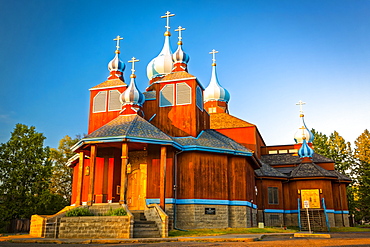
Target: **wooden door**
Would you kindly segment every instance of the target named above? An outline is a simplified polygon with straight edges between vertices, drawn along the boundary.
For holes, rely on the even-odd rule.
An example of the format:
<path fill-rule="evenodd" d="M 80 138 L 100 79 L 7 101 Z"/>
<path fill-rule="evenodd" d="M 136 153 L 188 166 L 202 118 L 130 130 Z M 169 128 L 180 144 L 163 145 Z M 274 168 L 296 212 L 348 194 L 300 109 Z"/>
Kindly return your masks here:
<path fill-rule="evenodd" d="M 146 191 L 147 171 L 147 165 L 145 164 L 140 164 L 140 169 L 135 170 L 130 174 L 128 176 L 127 198 L 127 204 L 130 210 L 144 210 L 145 208 Z"/>

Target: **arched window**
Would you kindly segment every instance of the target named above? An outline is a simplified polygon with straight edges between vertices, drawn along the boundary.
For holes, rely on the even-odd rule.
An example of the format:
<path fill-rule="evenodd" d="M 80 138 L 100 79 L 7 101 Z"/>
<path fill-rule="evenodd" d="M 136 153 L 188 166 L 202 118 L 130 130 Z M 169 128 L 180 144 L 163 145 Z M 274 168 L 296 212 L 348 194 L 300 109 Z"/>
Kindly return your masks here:
<path fill-rule="evenodd" d="M 98 92 L 98 94 L 94 97 L 93 102 L 93 113 L 101 112 L 105 112 L 106 110 L 106 102 L 107 92 L 105 91 L 100 91 L 102 92 Z"/>

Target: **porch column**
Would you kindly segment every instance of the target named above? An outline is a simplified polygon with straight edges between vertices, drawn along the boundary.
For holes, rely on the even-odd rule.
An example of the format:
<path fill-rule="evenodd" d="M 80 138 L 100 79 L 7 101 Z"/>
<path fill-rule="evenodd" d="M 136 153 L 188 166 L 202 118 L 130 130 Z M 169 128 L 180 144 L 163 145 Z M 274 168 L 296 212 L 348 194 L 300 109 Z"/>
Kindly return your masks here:
<path fill-rule="evenodd" d="M 87 205 L 91 206 L 93 204 L 94 198 L 94 189 L 95 175 L 96 157 L 96 145 L 91 145 L 90 162 L 90 176 L 89 189 Z"/>
<path fill-rule="evenodd" d="M 165 212 L 165 204 L 166 186 L 166 162 L 167 150 L 166 146 L 162 146 L 161 148 L 160 165 L 160 206 Z"/>
<path fill-rule="evenodd" d="M 75 205 L 77 206 L 81 205 L 82 185 L 83 181 L 82 182 L 83 177 L 83 173 L 84 159 L 84 153 L 82 150 L 79 154 L 78 174 L 77 185 L 77 189 Z"/>
<path fill-rule="evenodd" d="M 126 172 L 128 161 L 128 145 L 127 143 L 123 143 L 122 146 L 121 166 L 121 178 L 120 195 L 120 199 L 119 203 L 122 204 L 127 204 L 126 199 L 127 181 L 126 183 L 127 177 Z"/>

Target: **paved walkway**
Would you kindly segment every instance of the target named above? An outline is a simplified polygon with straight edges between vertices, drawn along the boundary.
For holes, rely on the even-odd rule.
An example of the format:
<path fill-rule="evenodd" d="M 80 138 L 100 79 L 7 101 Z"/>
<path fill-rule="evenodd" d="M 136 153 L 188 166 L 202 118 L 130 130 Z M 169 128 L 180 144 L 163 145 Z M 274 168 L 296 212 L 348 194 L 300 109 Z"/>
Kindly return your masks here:
<path fill-rule="evenodd" d="M 0 237 L 0 241 L 10 241 L 14 243 L 42 243 L 71 244 L 109 244 L 132 243 L 137 243 L 170 242 L 236 242 L 251 242 L 255 241 L 260 240 L 265 236 L 293 236 L 293 233 L 276 233 L 272 234 L 231 234 L 215 236 L 186 237 L 156 238 L 143 238 L 121 239 L 69 239 L 39 238 L 24 234 L 3 236 Z"/>

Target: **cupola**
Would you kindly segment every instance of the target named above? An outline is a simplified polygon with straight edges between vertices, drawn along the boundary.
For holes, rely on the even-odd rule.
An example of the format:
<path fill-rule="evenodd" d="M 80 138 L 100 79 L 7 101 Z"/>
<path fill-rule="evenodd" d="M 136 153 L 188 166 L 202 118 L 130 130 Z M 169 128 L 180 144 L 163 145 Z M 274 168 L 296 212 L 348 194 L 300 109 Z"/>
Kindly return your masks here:
<path fill-rule="evenodd" d="M 120 52 L 119 47 L 120 49 L 119 42 L 124 38 L 122 38 L 119 36 L 118 36 L 113 40 L 117 41 L 116 49 L 115 53 L 116 53 L 115 57 L 108 63 L 108 70 L 110 71 L 110 75 L 108 78 L 108 80 L 113 79 L 120 79 L 123 81 L 124 81 L 123 76 L 123 72 L 125 68 L 125 64 L 120 60 L 119 56 Z"/>
<path fill-rule="evenodd" d="M 139 112 L 145 100 L 144 94 L 140 92 L 136 85 L 136 81 L 135 80 L 136 76 L 135 73 L 134 64 L 135 62 L 139 62 L 139 60 L 134 57 L 128 62 L 132 63 L 132 70 L 131 68 L 132 73 L 130 76 L 131 80 L 129 85 L 127 89 L 121 94 L 120 99 L 120 100 L 122 104 L 122 109 L 121 114 L 134 114 Z"/>
<path fill-rule="evenodd" d="M 173 67 L 172 71 L 174 72 L 179 71 L 187 71 L 187 64 L 189 61 L 190 57 L 183 51 L 182 46 L 183 42 L 182 41 L 182 31 L 184 31 L 186 29 L 180 26 L 174 31 L 178 31 L 179 33 L 178 40 L 179 38 L 177 45 L 178 43 L 178 47 L 177 49 L 172 56 L 173 62 Z"/>
<path fill-rule="evenodd" d="M 173 65 L 171 48 L 170 45 L 169 37 L 171 36 L 169 23 L 169 18 L 175 15 L 171 14 L 168 10 L 165 15 L 160 17 L 162 18 L 166 18 L 167 20 L 166 31 L 164 34 L 165 38 L 164 43 L 162 50 L 159 55 L 150 61 L 147 67 L 147 76 L 150 81 L 154 78 L 166 75 L 167 74 L 171 73 Z"/>
<path fill-rule="evenodd" d="M 213 61 L 212 66 L 212 73 L 210 82 L 208 86 L 204 91 L 204 97 L 205 109 L 206 109 L 208 113 L 228 113 L 228 103 L 230 99 L 230 95 L 228 91 L 224 88 L 223 88 L 219 82 L 217 75 L 216 68 L 216 63 L 215 54 L 219 52 L 213 49 L 210 53 L 213 56 L 212 61 Z"/>

